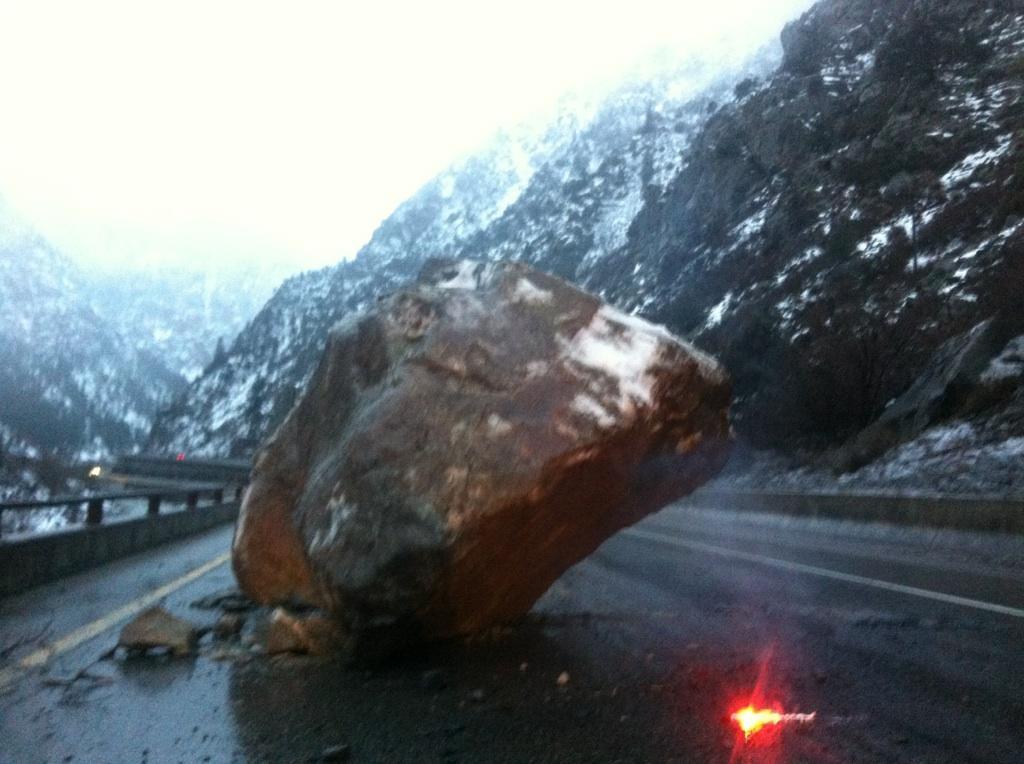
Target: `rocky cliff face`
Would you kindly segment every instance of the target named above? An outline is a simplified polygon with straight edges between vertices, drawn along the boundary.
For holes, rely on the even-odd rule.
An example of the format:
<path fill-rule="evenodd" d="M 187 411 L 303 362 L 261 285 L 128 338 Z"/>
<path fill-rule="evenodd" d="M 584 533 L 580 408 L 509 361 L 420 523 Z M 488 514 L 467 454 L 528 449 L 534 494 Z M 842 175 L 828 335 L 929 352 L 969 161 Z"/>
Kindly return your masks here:
<path fill-rule="evenodd" d="M 916 378 L 942 343 L 992 316 L 1021 335 L 1019 302 L 1024 276 L 1024 12 L 1016 0 L 823 0 L 782 32 L 782 61 L 763 77 L 743 80 L 728 98 L 719 92 L 695 99 L 640 99 L 609 108 L 541 159 L 521 184 L 496 182 L 472 199 L 503 200 L 501 212 L 464 225 L 462 180 L 491 172 L 491 159 L 437 181 L 388 219 L 356 261 L 287 284 L 240 339 L 222 368 L 202 377 L 154 431 L 154 446 L 222 452 L 251 450 L 256 438 L 278 422 L 305 381 L 330 324 L 411 275 L 425 254 L 524 259 L 544 270 L 569 277 L 621 307 L 667 325 L 718 354 L 735 378 L 737 429 L 758 444 L 822 446 L 843 441 L 867 425 Z"/>
<path fill-rule="evenodd" d="M 153 415 L 184 383 L 156 357 L 137 350 L 91 308 L 88 281 L 73 263 L 0 204 L 0 425 L 13 442 L 23 442 L 43 451 L 58 450 L 64 457 L 129 449 L 140 442 L 150 428 Z"/>
<path fill-rule="evenodd" d="M 738 377 L 741 427 L 772 442 L 803 433 L 834 438 L 860 427 L 911 381 L 940 343 L 992 315 L 1013 318 L 1020 283 L 1024 174 L 1021 147 L 1024 111 L 1020 73 L 1024 54 L 1021 7 L 1014 2 L 835 2 L 821 2 L 781 35 L 786 54 L 778 71 L 764 83 L 743 83 L 738 100 L 715 113 L 689 151 L 687 164 L 666 193 L 645 208 L 631 225 L 629 242 L 593 281 L 626 308 L 640 309 L 718 350 Z M 634 273 L 658 274 L 641 286 Z"/>
<path fill-rule="evenodd" d="M 1024 22 L 1019 3 L 994 0 L 924 1 L 830 0 L 819 4 L 783 32 L 784 58 L 777 73 L 713 115 L 690 151 L 686 166 L 663 196 L 645 207 L 632 226 L 629 244 L 610 262 L 604 279 L 609 295 L 627 308 L 640 308 L 720 353 L 737 380 L 737 424 L 749 435 L 769 444 L 802 438 L 838 440 L 864 425 L 909 384 L 939 344 L 989 316 L 1018 314 L 1024 240 L 1024 79 Z M 655 273 L 652 287 L 640 287 L 627 276 L 634 272 Z"/>

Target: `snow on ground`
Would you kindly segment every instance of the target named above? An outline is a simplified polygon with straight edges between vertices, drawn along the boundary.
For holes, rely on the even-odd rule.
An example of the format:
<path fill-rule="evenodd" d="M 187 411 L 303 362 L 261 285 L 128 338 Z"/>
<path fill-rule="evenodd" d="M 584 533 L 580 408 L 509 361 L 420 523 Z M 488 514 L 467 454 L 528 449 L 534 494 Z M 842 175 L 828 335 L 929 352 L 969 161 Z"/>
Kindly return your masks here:
<path fill-rule="evenodd" d="M 240 417 L 249 399 L 256 378 L 251 376 L 241 382 L 232 392 L 232 396 L 215 407 L 211 415 L 210 427 L 215 431 L 219 429 L 232 419 Z"/>
<path fill-rule="evenodd" d="M 847 60 L 837 60 L 832 65 L 825 67 L 822 71 L 822 79 L 825 85 L 830 88 L 830 92 L 835 95 L 835 85 L 845 85 L 861 78 L 873 67 L 875 60 L 875 54 L 872 50 Z"/>
<path fill-rule="evenodd" d="M 769 206 L 763 206 L 752 215 L 736 226 L 733 232 L 737 243 L 743 243 L 762 230 L 767 219 L 767 215 L 769 210 Z"/>
<path fill-rule="evenodd" d="M 1012 143 L 1012 135 L 1008 134 L 998 138 L 996 147 L 977 151 L 967 156 L 945 174 L 941 179 L 942 186 L 947 191 L 961 184 L 972 177 L 981 167 L 997 161 L 1008 152 Z"/>
<path fill-rule="evenodd" d="M 709 329 L 720 324 L 723 318 L 731 306 L 733 298 L 733 292 L 730 291 L 723 297 L 721 301 L 711 308 L 704 325 L 704 329 Z"/>
<path fill-rule="evenodd" d="M 856 472 L 836 476 L 825 462 L 803 464 L 797 459 L 770 452 L 758 452 L 749 464 L 731 466 L 719 479 L 719 485 L 738 488 L 836 492 L 877 491 L 888 493 L 913 493 L 1015 496 L 1024 498 L 1024 434 L 999 435 L 985 431 L 972 422 L 958 421 L 932 427 L 913 440 L 903 444 Z"/>
<path fill-rule="evenodd" d="M 863 256 L 870 257 L 879 253 L 889 244 L 893 225 L 887 224 L 872 232 L 866 239 L 857 244 L 857 251 Z"/>
<path fill-rule="evenodd" d="M 981 442 L 978 433 L 972 424 L 960 422 L 931 428 L 916 439 L 899 447 L 882 459 L 840 480 L 841 485 L 864 484 L 895 487 L 914 485 L 926 490 L 955 493 L 977 491 L 983 493 L 1004 493 L 1024 494 L 1024 478 L 1020 473 L 1021 460 L 1024 456 L 1024 437 L 1013 437 L 994 442 Z"/>

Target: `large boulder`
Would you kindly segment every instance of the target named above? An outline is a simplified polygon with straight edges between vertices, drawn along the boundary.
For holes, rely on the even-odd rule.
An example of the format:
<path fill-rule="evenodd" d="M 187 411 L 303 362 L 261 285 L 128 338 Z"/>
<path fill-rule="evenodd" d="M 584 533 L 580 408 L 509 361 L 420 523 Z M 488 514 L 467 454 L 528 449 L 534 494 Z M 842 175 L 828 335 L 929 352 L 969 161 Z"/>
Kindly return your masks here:
<path fill-rule="evenodd" d="M 565 282 L 520 264 L 432 261 L 412 287 L 384 298 L 369 312 L 342 322 L 331 332 L 323 358 L 298 404 L 257 455 L 252 481 L 244 499 L 233 545 L 234 570 L 247 595 L 265 603 L 299 602 L 330 611 L 353 638 L 400 633 L 406 638 L 435 638 L 475 631 L 523 614 L 563 571 L 596 549 L 610 535 L 699 486 L 718 471 L 728 456 L 730 382 L 720 365 L 661 328 L 617 311 Z"/>

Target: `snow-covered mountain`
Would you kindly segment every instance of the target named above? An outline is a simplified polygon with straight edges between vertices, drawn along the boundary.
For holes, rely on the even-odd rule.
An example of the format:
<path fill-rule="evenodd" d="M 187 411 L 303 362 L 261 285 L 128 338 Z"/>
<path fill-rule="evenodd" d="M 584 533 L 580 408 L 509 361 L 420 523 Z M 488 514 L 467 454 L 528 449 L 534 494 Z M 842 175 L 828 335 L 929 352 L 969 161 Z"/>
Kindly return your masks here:
<path fill-rule="evenodd" d="M 256 263 L 212 264 L 205 270 L 177 265 L 141 262 L 116 268 L 91 268 L 88 273 L 91 305 L 99 315 L 111 324 L 137 351 L 158 357 L 168 369 L 190 381 L 196 378 L 213 359 L 219 344 L 227 346 L 294 269 L 283 263 Z"/>
<path fill-rule="evenodd" d="M 329 325 L 413 276 L 427 256 L 524 259 L 697 340 L 724 360 L 736 379 L 736 426 L 747 439 L 762 446 L 820 448 L 841 443 L 866 427 L 915 381 L 945 343 L 993 317 L 1005 342 L 1024 331 L 1024 60 L 1024 12 L 1018 0 L 822 0 L 780 35 L 784 54 L 770 67 L 763 58 L 748 77 L 734 73 L 695 95 L 670 77 L 624 88 L 589 118 L 547 134 L 539 148 L 507 140 L 457 166 L 425 187 L 384 222 L 355 260 L 287 282 L 220 360 L 157 420 L 152 446 L 220 454 L 248 452 L 283 416 L 311 371 Z M 1020 416 L 997 413 L 1019 387 L 1016 376 L 1002 398 L 970 412 L 999 426 L 970 425 L 1004 439 L 1024 436 Z"/>
<path fill-rule="evenodd" d="M 92 309 L 89 281 L 77 267 L 0 202 L 0 424 L 7 436 L 45 452 L 55 451 L 67 456 L 129 449 L 138 444 L 150 429 L 153 413 L 183 386 L 183 379 L 167 369 L 159 357 L 137 350 Z"/>
<path fill-rule="evenodd" d="M 630 222 L 647 199 L 656 198 L 680 169 L 684 150 L 717 100 L 728 98 L 737 73 L 721 74 L 710 65 L 692 61 L 655 79 L 629 83 L 602 104 L 584 109 L 574 102 L 542 130 L 525 128 L 500 134 L 487 150 L 460 162 L 427 184 L 383 222 L 353 261 L 289 279 L 240 335 L 223 360 L 206 371 L 156 423 L 150 447 L 210 454 L 247 454 L 291 406 L 319 358 L 328 329 L 341 318 L 414 277 L 426 260 L 433 257 L 502 258 L 523 259 L 584 284 L 600 259 L 624 243 Z M 774 46 L 762 52 L 747 67 L 767 71 L 778 52 Z"/>
<path fill-rule="evenodd" d="M 141 262 L 118 268 L 80 264 L 55 247 L 0 198 L 0 434 L 8 457 L 21 459 L 19 468 L 0 475 L 0 485 L 23 495 L 34 495 L 62 481 L 48 478 L 53 457 L 77 459 L 135 449 L 149 436 L 154 414 L 206 368 L 259 309 L 291 268 L 286 264 L 216 266 L 205 271 Z"/>

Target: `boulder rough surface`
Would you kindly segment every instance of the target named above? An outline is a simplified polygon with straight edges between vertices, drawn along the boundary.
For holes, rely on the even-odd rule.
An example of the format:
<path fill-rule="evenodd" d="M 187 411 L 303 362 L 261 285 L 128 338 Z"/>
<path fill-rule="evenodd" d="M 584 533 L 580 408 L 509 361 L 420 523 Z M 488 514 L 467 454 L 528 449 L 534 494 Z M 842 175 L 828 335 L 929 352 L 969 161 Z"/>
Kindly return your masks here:
<path fill-rule="evenodd" d="M 146 652 L 153 649 L 165 648 L 176 656 L 183 656 L 192 653 L 198 639 L 199 633 L 195 625 L 168 612 L 161 607 L 155 606 L 144 611 L 124 626 L 120 634 L 117 646 L 133 652 Z"/>
<path fill-rule="evenodd" d="M 439 638 L 473 632 L 523 615 L 565 569 L 587 556 L 611 535 L 699 486 L 722 468 L 730 447 L 728 376 L 714 360 L 659 327 L 616 310 L 563 281 L 521 264 L 431 261 L 414 285 L 380 300 L 373 310 L 341 322 L 331 333 L 322 359 L 298 404 L 257 455 L 252 482 L 244 499 L 233 545 L 234 570 L 245 594 L 262 603 L 302 603 L 331 612 L 352 642 Z"/>
<path fill-rule="evenodd" d="M 265 642 L 265 649 L 268 654 L 291 653 L 314 655 L 328 655 L 345 648 L 349 635 L 339 631 L 338 626 L 334 621 L 317 614 L 296 614 L 278 606 L 270 615 Z"/>

